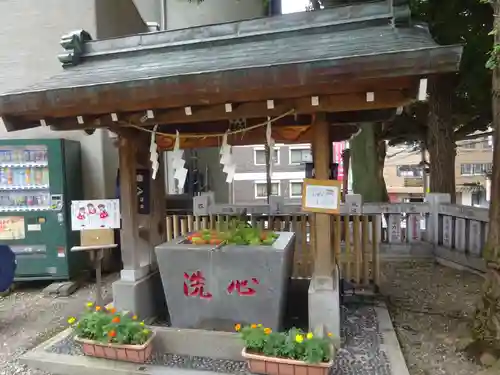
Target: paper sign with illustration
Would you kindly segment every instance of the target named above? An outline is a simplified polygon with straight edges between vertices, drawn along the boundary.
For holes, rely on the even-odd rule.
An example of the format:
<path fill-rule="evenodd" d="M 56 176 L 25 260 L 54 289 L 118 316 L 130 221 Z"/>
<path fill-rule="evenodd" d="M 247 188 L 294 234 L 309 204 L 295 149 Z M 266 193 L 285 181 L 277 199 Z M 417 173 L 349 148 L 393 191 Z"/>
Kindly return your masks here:
<path fill-rule="evenodd" d="M 25 238 L 25 222 L 23 217 L 0 217 L 0 240 L 17 240 Z"/>
<path fill-rule="evenodd" d="M 99 200 L 77 201 L 72 201 L 71 208 L 71 214 L 72 230 L 77 231 L 95 229 L 116 229 L 120 228 L 120 213 L 119 200 L 114 199 L 112 200 Z"/>
<path fill-rule="evenodd" d="M 302 204 L 302 210 L 304 211 L 322 213 L 338 214 L 340 210 L 340 200 L 341 182 L 334 180 L 327 180 L 305 179 L 303 185 L 303 191 L 304 189 Z"/>

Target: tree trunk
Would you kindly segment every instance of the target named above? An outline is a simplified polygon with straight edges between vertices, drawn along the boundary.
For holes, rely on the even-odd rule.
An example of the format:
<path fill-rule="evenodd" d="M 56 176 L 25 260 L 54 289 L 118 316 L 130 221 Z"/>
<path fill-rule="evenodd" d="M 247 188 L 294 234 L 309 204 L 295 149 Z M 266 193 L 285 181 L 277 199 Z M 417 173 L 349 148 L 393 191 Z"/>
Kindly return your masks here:
<path fill-rule="evenodd" d="M 494 131 L 493 140 L 494 145 L 493 158 L 493 164 L 490 205 L 489 212 L 489 228 L 487 242 L 484 251 L 484 256 L 488 263 L 488 269 L 486 279 L 483 288 L 483 293 L 476 310 L 474 318 L 473 333 L 473 337 L 476 341 L 474 344 L 481 343 L 483 351 L 495 354 L 500 358 L 500 96 L 500 67 L 497 66 L 493 72 L 493 96 L 492 100 L 493 114 L 493 127 Z M 494 26 L 495 30 L 500 30 L 500 21 L 499 17 L 500 7 L 500 0 L 496 0 L 493 5 L 494 9 Z M 500 44 L 500 35 L 495 34 L 495 45 Z"/>
<path fill-rule="evenodd" d="M 385 141 L 379 138 L 381 131 L 381 124 L 366 124 L 362 126 L 362 131 L 349 142 L 351 153 L 351 165 L 353 181 L 353 192 L 357 194 L 361 194 L 364 202 L 388 202 L 388 195 L 384 178 L 383 173 L 386 151 L 386 146 Z"/>
<path fill-rule="evenodd" d="M 456 147 L 454 137 L 454 129 L 452 119 L 452 98 L 456 87 L 454 75 L 439 75 L 428 78 L 429 94 L 429 114 L 427 132 L 427 147 L 430 157 L 430 192 L 450 194 L 452 203 L 456 202 L 455 165 Z"/>

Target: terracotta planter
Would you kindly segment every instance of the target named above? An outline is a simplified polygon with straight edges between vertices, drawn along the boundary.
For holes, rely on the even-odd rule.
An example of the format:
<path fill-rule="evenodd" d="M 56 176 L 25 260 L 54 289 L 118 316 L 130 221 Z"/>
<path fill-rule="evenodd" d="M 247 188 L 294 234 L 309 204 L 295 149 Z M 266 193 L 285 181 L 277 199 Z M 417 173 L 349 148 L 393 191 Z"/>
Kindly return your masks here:
<path fill-rule="evenodd" d="M 153 347 L 152 343 L 156 333 L 153 331 L 151 337 L 142 345 L 124 345 L 108 343 L 103 343 L 91 340 L 88 340 L 75 337 L 75 341 L 81 343 L 85 355 L 95 357 L 116 360 L 138 363 L 145 363 L 151 356 Z"/>
<path fill-rule="evenodd" d="M 259 374 L 270 375 L 328 375 L 328 373 L 333 364 L 333 359 L 327 362 L 316 364 L 311 364 L 301 361 L 289 359 L 270 357 L 248 353 L 243 348 L 242 355 L 247 361 L 250 372 Z"/>

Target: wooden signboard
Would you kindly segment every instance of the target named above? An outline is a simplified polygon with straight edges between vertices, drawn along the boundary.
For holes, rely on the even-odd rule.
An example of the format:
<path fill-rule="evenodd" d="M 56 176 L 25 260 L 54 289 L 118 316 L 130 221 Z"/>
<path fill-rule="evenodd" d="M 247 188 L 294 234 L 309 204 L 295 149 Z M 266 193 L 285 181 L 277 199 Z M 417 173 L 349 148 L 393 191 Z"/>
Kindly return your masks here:
<path fill-rule="evenodd" d="M 332 180 L 304 179 L 303 183 L 302 206 L 302 211 L 307 212 L 322 213 L 333 214 L 335 215 L 340 213 L 340 200 L 342 185 L 342 181 Z"/>

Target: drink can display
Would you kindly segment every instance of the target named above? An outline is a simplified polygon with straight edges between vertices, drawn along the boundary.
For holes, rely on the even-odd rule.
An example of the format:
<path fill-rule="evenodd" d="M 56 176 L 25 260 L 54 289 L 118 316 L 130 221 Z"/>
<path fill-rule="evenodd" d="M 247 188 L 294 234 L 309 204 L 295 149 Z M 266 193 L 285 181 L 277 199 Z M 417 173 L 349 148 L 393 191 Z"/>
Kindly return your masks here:
<path fill-rule="evenodd" d="M 26 162 L 30 162 L 31 160 L 31 151 L 29 150 L 24 150 L 24 160 L 22 161 Z"/>
<path fill-rule="evenodd" d="M 34 184 L 38 186 L 43 184 L 43 171 L 39 168 L 33 168 L 33 174 L 32 174 L 34 177 Z"/>
<path fill-rule="evenodd" d="M 5 169 L 6 168 L 0 168 L 0 185 L 2 186 L 6 186 L 7 184 L 7 175 Z"/>

